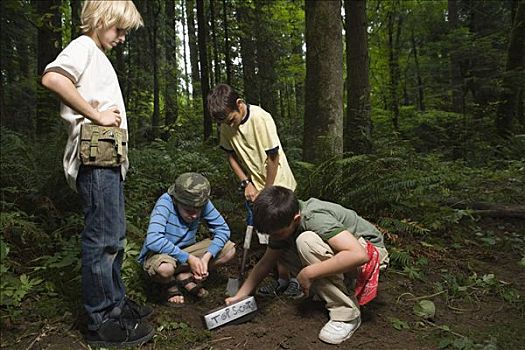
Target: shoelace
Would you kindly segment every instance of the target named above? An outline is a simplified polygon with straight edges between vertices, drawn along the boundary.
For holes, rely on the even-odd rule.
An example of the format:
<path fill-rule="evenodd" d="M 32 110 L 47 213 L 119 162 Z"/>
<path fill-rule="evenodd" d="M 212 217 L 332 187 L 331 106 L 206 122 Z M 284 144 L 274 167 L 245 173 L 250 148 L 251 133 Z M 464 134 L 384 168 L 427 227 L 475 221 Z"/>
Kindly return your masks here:
<path fill-rule="evenodd" d="M 141 315 L 140 314 L 138 310 L 139 310 L 139 307 L 137 303 L 130 299 L 126 298 L 124 302 L 123 309 L 123 310 L 126 309 L 130 310 L 131 315 L 135 318 L 139 319 Z"/>
<path fill-rule="evenodd" d="M 284 293 L 285 295 L 294 296 L 299 295 L 301 292 L 300 286 L 299 286 L 298 282 L 294 281 L 290 281 L 287 288 Z"/>

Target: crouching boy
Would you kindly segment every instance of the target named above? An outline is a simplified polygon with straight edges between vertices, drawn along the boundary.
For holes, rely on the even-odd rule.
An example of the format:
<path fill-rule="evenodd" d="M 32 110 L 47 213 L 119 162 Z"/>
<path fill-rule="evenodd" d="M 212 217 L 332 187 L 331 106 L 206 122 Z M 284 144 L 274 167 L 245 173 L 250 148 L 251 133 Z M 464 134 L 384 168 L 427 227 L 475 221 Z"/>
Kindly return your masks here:
<path fill-rule="evenodd" d="M 278 186 L 272 186 L 261 191 L 254 203 L 254 228 L 270 234 L 269 244 L 263 257 L 256 265 L 236 295 L 226 299 L 226 304 L 231 304 L 250 294 L 272 269 L 277 260 L 284 263 L 297 278 L 305 294 L 314 293 L 325 301 L 330 319 L 320 331 L 319 338 L 328 344 L 339 344 L 351 337 L 361 323 L 359 306 L 373 299 L 377 292 L 377 284 L 380 266 L 385 266 L 388 261 L 388 253 L 384 246 L 383 235 L 370 223 L 351 210 L 336 204 L 312 198 L 306 201 L 299 201 L 291 190 Z M 357 279 L 355 289 L 349 286 Z"/>
<path fill-rule="evenodd" d="M 147 235 L 138 259 L 149 277 L 154 281 L 163 284 L 166 289 L 168 302 L 180 305 L 184 303 L 184 292 L 199 298 L 206 297 L 208 293 L 200 284 L 207 278 L 211 269 L 232 259 L 235 253 L 235 244 L 229 241 L 230 230 L 224 219 L 209 199 L 210 191 L 209 181 L 203 176 L 197 173 L 184 173 L 177 178 L 175 182 L 157 201 L 151 215 Z M 196 242 L 196 235 L 201 219 L 207 225 L 213 237 Z"/>

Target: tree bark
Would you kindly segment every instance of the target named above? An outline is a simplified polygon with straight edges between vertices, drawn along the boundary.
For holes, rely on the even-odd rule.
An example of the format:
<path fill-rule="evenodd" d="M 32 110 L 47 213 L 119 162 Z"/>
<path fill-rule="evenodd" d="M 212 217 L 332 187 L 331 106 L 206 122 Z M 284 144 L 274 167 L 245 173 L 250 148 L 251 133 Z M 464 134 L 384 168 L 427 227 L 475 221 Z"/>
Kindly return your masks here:
<path fill-rule="evenodd" d="M 214 0 L 209 2 L 210 10 L 210 20 L 212 40 L 213 50 L 213 59 L 214 77 L 213 81 L 214 85 L 218 84 L 221 80 L 221 73 L 219 57 L 219 50 L 217 41 L 216 22 L 216 13 L 215 4 Z"/>
<path fill-rule="evenodd" d="M 474 201 L 467 201 L 456 199 L 449 199 L 445 201 L 445 204 L 453 208 L 473 209 L 473 213 L 481 216 L 498 217 L 508 217 L 525 219 L 525 205 L 518 205 L 497 203 Z"/>
<path fill-rule="evenodd" d="M 82 6 L 81 1 L 82 0 L 70 0 L 71 14 L 71 38 L 72 40 L 79 36 L 81 33 L 80 24 L 81 26 L 80 15 Z"/>
<path fill-rule="evenodd" d="M 415 37 L 413 28 L 412 27 L 411 38 L 411 42 L 413 51 L 415 67 L 417 83 L 418 97 L 418 103 L 417 107 L 419 111 L 425 111 L 424 94 L 423 82 L 421 77 L 417 47 L 417 43 Z"/>
<path fill-rule="evenodd" d="M 503 90 L 501 94 L 496 120 L 496 126 L 500 135 L 505 137 L 511 135 L 513 130 L 513 123 L 514 119 L 518 119 L 519 107 L 520 90 L 522 89 L 525 81 L 525 67 L 524 63 L 525 51 L 525 1 L 520 1 L 514 19 L 507 52 L 507 56 L 506 71 L 504 75 L 502 84 Z"/>
<path fill-rule="evenodd" d="M 62 48 L 61 23 L 61 14 L 60 10 L 61 0 L 38 0 L 36 6 L 38 15 L 42 20 L 42 24 L 38 27 L 37 42 L 37 52 L 38 56 L 37 61 L 37 75 L 40 76 L 43 72 L 47 64 L 53 61 L 60 52 Z M 56 113 L 59 109 L 59 104 L 58 99 L 45 89 L 38 84 L 37 91 L 37 107 L 36 134 L 43 134 L 50 130 L 50 126 L 54 124 L 55 118 L 49 118 L 48 115 Z"/>
<path fill-rule="evenodd" d="M 459 57 L 457 44 L 451 43 L 452 47 L 449 57 L 449 73 L 450 77 L 451 105 L 450 107 L 453 112 L 460 113 L 465 113 L 464 107 L 463 88 L 463 79 L 461 75 L 460 64 L 461 58 Z M 455 30 L 457 30 L 459 21 L 458 16 L 457 0 L 448 0 L 448 9 L 449 31 L 454 35 Z"/>
<path fill-rule="evenodd" d="M 151 56 L 151 61 L 153 73 L 153 110 L 151 120 L 151 132 L 149 136 L 150 139 L 154 139 L 158 137 L 158 133 L 160 125 L 160 97 L 159 72 L 158 37 L 158 28 L 160 8 L 160 4 L 155 0 L 149 0 L 147 4 L 148 17 L 152 20 L 148 31 Z"/>
<path fill-rule="evenodd" d="M 398 59 L 399 58 L 398 45 L 400 36 L 402 20 L 401 15 L 397 13 L 398 2 L 397 0 L 392 4 L 393 8 L 389 10 L 387 24 L 388 46 L 389 55 L 388 59 L 390 79 L 389 89 L 390 97 L 389 95 L 390 101 L 389 106 L 392 113 L 392 121 L 394 129 L 397 131 L 399 130 L 399 104 L 398 89 L 400 78 L 400 69 Z"/>
<path fill-rule="evenodd" d="M 307 0 L 305 5 L 306 33 L 306 99 L 303 142 L 303 157 L 306 162 L 319 163 L 342 153 L 343 149 L 343 70 L 341 4 L 340 0 L 330 1 L 323 1 Z"/>
<path fill-rule="evenodd" d="M 366 12 L 366 0 L 345 0 L 346 40 L 347 84 L 347 115 L 346 126 L 344 132 L 344 148 L 345 152 L 352 152 L 358 154 L 369 153 L 372 148 L 371 136 L 370 97 L 370 89 L 368 73 L 369 69 L 367 21 Z"/>
<path fill-rule="evenodd" d="M 228 8 L 226 0 L 223 0 L 223 16 L 224 38 L 224 49 L 225 61 L 226 81 L 228 85 L 232 85 L 232 68 L 230 56 L 229 32 L 228 21 Z"/>
<path fill-rule="evenodd" d="M 200 78 L 201 92 L 203 107 L 203 125 L 204 129 L 203 134 L 203 140 L 208 140 L 212 133 L 212 124 L 211 117 L 208 112 L 206 100 L 209 90 L 209 80 L 207 62 L 208 62 L 207 53 L 207 40 L 206 36 L 207 30 L 204 4 L 204 0 L 197 0 L 197 9 L 198 31 L 198 40 L 201 76 Z"/>
<path fill-rule="evenodd" d="M 181 3 L 182 26 L 183 36 L 182 40 L 183 50 L 184 72 L 184 80 L 186 100 L 189 102 L 190 101 L 189 90 L 189 82 L 190 78 L 188 74 L 187 50 L 186 46 L 187 41 L 187 27 L 186 12 L 185 3 L 183 0 Z"/>
<path fill-rule="evenodd" d="M 186 0 L 186 15 L 188 35 L 188 40 L 190 53 L 191 73 L 192 91 L 193 99 L 197 99 L 201 94 L 200 78 L 199 65 L 199 49 L 197 43 L 197 39 L 195 25 L 195 16 L 194 14 L 195 0 Z"/>
<path fill-rule="evenodd" d="M 166 14 L 165 19 L 166 31 L 165 44 L 166 42 L 165 59 L 165 68 L 166 72 L 165 76 L 164 99 L 165 103 L 164 112 L 165 125 L 169 126 L 177 121 L 178 115 L 178 70 L 176 34 L 176 27 L 178 19 L 175 12 L 175 0 L 168 0 L 165 2 L 166 8 Z"/>
<path fill-rule="evenodd" d="M 247 2 L 241 1 L 237 6 L 237 20 L 240 31 L 239 35 L 240 37 L 241 54 L 242 62 L 243 84 L 244 96 L 249 103 L 256 104 L 260 104 L 259 93 L 257 87 L 259 84 L 256 73 L 256 49 L 254 37 L 253 37 L 255 17 L 252 9 Z"/>

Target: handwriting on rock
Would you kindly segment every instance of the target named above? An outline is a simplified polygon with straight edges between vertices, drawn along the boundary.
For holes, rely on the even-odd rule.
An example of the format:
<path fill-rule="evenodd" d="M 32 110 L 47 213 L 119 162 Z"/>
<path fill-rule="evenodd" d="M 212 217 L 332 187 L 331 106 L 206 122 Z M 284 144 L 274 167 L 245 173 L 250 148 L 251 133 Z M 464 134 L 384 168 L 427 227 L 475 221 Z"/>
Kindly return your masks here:
<path fill-rule="evenodd" d="M 257 306 L 254 297 L 250 296 L 241 300 L 234 304 L 217 309 L 204 316 L 205 322 L 208 329 L 212 329 L 223 325 L 229 322 L 244 316 L 248 314 L 257 310 Z"/>

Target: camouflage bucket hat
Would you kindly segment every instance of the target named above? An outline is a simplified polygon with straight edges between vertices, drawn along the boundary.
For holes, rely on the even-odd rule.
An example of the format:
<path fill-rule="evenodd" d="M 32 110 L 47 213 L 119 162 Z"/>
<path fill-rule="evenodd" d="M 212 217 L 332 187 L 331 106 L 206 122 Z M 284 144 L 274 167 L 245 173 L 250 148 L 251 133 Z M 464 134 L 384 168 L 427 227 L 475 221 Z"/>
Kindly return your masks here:
<path fill-rule="evenodd" d="M 173 185 L 168 189 L 168 193 L 174 198 L 174 200 L 183 205 L 191 207 L 202 207 L 208 201 L 211 190 L 209 181 L 203 176 L 197 173 L 184 173 L 178 177 Z"/>

